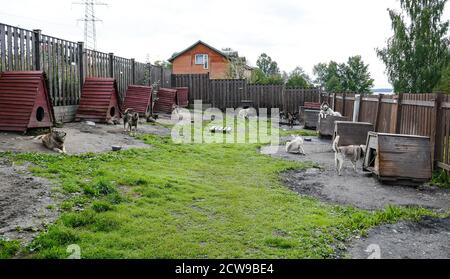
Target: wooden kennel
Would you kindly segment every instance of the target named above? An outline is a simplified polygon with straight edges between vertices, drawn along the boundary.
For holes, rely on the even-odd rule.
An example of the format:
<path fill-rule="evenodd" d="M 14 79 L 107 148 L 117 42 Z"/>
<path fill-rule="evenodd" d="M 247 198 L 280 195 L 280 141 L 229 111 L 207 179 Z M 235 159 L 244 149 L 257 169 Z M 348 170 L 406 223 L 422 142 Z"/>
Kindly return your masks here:
<path fill-rule="evenodd" d="M 340 136 L 339 146 L 360 145 L 364 145 L 367 143 L 367 139 L 369 132 L 374 132 L 374 125 L 370 123 L 361 122 L 341 121 L 335 121 L 335 126 L 334 135 L 333 140 L 336 136 Z"/>
<path fill-rule="evenodd" d="M 132 109 L 133 111 L 138 113 L 142 117 L 148 117 L 151 112 L 151 108 L 152 88 L 148 86 L 129 85 L 124 102 L 124 105 L 122 109 L 123 112 L 128 109 Z"/>
<path fill-rule="evenodd" d="M 389 181 L 406 180 L 414 182 L 428 182 L 432 177 L 432 168 L 431 143 L 429 137 L 414 136 L 408 135 L 390 134 L 369 132 L 367 140 L 366 155 L 364 161 L 364 170 L 371 172 L 375 175 L 382 181 Z"/>
<path fill-rule="evenodd" d="M 341 117 L 328 115 L 324 118 L 322 118 L 318 116 L 318 125 L 317 129 L 319 133 L 319 136 L 324 137 L 332 137 L 334 136 L 335 128 L 335 122 L 338 121 L 348 121 L 348 117 Z"/>
<path fill-rule="evenodd" d="M 119 97 L 117 87 L 116 80 L 111 78 L 86 78 L 82 91 L 79 108 L 78 108 L 76 116 L 76 121 L 81 121 L 83 120 L 101 123 L 106 123 L 113 118 L 120 119 Z"/>
<path fill-rule="evenodd" d="M 41 71 L 23 71 L 21 72 L 5 72 L 0 75 L 0 130 L 4 131 L 25 132 L 29 129 L 38 128 L 49 128 L 53 126 L 54 118 L 53 108 L 47 88 L 46 75 Z"/>
<path fill-rule="evenodd" d="M 320 103 L 306 102 L 305 103 L 300 109 L 300 118 L 303 123 L 305 128 L 315 129 L 318 127 L 318 123 L 321 104 Z"/>

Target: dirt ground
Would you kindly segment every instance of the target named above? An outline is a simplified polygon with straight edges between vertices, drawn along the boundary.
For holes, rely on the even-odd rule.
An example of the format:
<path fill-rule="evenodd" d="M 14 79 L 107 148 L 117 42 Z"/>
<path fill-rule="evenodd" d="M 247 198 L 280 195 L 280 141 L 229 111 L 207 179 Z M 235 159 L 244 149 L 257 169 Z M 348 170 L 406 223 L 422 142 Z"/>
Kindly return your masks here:
<path fill-rule="evenodd" d="M 141 141 L 137 140 L 123 132 L 123 126 L 119 125 L 111 126 L 98 124 L 95 126 L 90 126 L 82 122 L 80 123 L 72 123 L 66 124 L 61 128 L 56 130 L 61 130 L 67 132 L 66 144 L 67 154 L 79 154 L 91 152 L 97 153 L 111 151 L 113 146 L 121 146 L 125 149 L 132 148 L 149 148 L 150 146 L 145 144 Z M 40 140 L 36 140 L 35 137 L 11 133 L 0 133 L 0 152 L 10 151 L 15 152 L 41 152 L 50 153 L 54 152 L 45 148 L 42 144 Z M 171 131 L 163 127 L 144 124 L 138 126 L 138 133 L 165 135 L 169 135 Z"/>
<path fill-rule="evenodd" d="M 59 199 L 50 182 L 44 179 L 33 177 L 27 170 L 27 166 L 15 166 L 5 159 L 0 158 L 0 238 L 20 240 L 27 244 L 42 230 L 56 219 L 59 213 L 54 205 Z M 84 123 L 69 123 L 59 130 L 67 131 L 66 147 L 68 154 L 77 154 L 91 152 L 97 153 L 111 151 L 113 145 L 121 146 L 125 149 L 132 148 L 149 148 L 150 146 L 123 133 L 123 125 L 112 126 L 102 125 L 90 126 Z M 15 152 L 40 152 L 51 153 L 53 152 L 44 148 L 41 142 L 34 137 L 11 133 L 0 133 L 0 152 L 10 151 Z M 170 135 L 170 130 L 161 126 L 144 124 L 139 126 L 138 133 L 145 133 L 163 135 Z"/>
<path fill-rule="evenodd" d="M 33 239 L 37 234 L 56 219 L 58 215 L 57 210 L 51 206 L 58 200 L 58 196 L 52 192 L 52 186 L 50 182 L 44 179 L 33 177 L 27 170 L 27 166 L 15 166 L 4 159 L 0 159 L 0 237 L 7 239 L 21 240 L 27 243 Z"/>
<path fill-rule="evenodd" d="M 306 156 L 285 153 L 284 146 L 276 147 L 269 146 L 262 148 L 261 152 L 268 155 L 289 160 L 311 161 L 316 163 L 321 167 L 300 171 L 290 171 L 283 174 L 282 179 L 286 186 L 300 194 L 317 198 L 322 201 L 330 203 L 354 206 L 362 209 L 371 210 L 383 209 L 388 205 L 411 206 L 419 206 L 432 209 L 437 212 L 448 212 L 450 208 L 450 191 L 441 189 L 427 185 L 423 185 L 416 187 L 397 185 L 383 185 L 370 175 L 363 173 L 360 165 L 356 174 L 348 161 L 345 163 L 342 177 L 337 175 L 334 166 L 334 157 L 330 140 L 321 140 L 312 136 L 311 142 L 305 142 Z M 371 244 L 376 244 L 381 248 L 381 258 L 450 258 L 450 220 L 425 219 L 418 223 L 406 222 L 378 227 L 370 231 L 367 238 L 351 240 L 348 244 L 349 249 L 346 253 L 352 258 L 368 258 L 370 253 L 366 251 Z"/>

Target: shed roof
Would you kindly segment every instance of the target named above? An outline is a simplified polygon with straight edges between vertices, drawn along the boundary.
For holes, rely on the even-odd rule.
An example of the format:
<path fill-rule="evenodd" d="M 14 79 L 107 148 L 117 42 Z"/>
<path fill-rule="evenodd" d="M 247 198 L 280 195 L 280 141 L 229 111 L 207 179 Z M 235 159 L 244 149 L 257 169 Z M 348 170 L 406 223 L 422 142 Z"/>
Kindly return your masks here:
<path fill-rule="evenodd" d="M 33 110 L 35 109 L 36 102 L 38 98 L 45 98 L 45 100 L 41 100 L 42 103 L 46 103 L 49 114 L 48 122 L 46 125 L 50 127 L 54 120 L 54 115 L 49 96 L 47 90 L 45 73 L 41 71 L 15 71 L 11 72 L 3 72 L 0 76 L 0 130 L 25 132 L 29 128 Z M 45 92 L 40 92 L 41 89 Z"/>

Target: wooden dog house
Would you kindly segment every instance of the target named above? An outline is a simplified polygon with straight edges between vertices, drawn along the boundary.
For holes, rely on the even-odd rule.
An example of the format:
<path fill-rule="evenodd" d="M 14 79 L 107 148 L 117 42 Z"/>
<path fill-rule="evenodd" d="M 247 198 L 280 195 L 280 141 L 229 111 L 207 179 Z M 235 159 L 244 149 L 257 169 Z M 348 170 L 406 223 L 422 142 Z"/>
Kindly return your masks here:
<path fill-rule="evenodd" d="M 177 98 L 176 96 L 177 101 L 177 105 L 182 108 L 187 108 L 189 104 L 189 88 L 187 87 L 178 87 L 176 88 L 177 92 Z"/>
<path fill-rule="evenodd" d="M 332 137 L 334 136 L 335 128 L 335 122 L 338 121 L 348 121 L 348 117 L 344 117 L 328 115 L 324 118 L 322 118 L 318 116 L 318 125 L 317 129 L 319 133 L 319 136 L 324 137 Z"/>
<path fill-rule="evenodd" d="M 118 91 L 115 79 L 109 78 L 86 78 L 83 88 L 80 100 L 80 104 L 76 116 L 76 121 L 86 120 L 101 123 L 106 123 L 113 118 L 120 119 L 120 112 Z"/>
<path fill-rule="evenodd" d="M 53 126 L 54 120 L 53 108 L 48 93 L 46 79 L 44 72 L 40 71 L 25 71 L 21 72 L 5 72 L 0 75 L 0 130 L 4 131 L 25 132 L 29 129 L 38 128 L 49 128 Z"/>
<path fill-rule="evenodd" d="M 319 116 L 321 104 L 320 103 L 306 102 L 305 102 L 303 107 L 300 108 L 300 118 L 302 122 L 303 120 L 304 126 L 305 128 L 316 129 L 318 125 Z"/>
<path fill-rule="evenodd" d="M 155 112 L 164 113 L 171 113 L 174 105 L 177 105 L 177 89 L 161 88 L 158 91 L 157 99 L 154 106 L 154 110 Z"/>
<path fill-rule="evenodd" d="M 432 162 L 430 138 L 418 136 L 391 134 L 369 132 L 367 140 L 366 155 L 364 161 L 364 170 L 369 171 L 376 175 L 382 181 L 387 181 L 406 180 L 414 182 L 428 182 L 432 177 Z"/>
<path fill-rule="evenodd" d="M 360 145 L 365 145 L 367 142 L 368 133 L 374 131 L 374 125 L 370 123 L 359 122 L 343 121 L 335 121 L 335 128 L 333 140 L 336 136 L 340 136 L 339 146 Z"/>
<path fill-rule="evenodd" d="M 152 88 L 147 86 L 130 85 L 127 90 L 124 102 L 123 111 L 128 109 L 132 109 L 134 113 L 135 112 L 139 113 L 140 117 L 148 117 L 151 112 L 151 108 Z"/>

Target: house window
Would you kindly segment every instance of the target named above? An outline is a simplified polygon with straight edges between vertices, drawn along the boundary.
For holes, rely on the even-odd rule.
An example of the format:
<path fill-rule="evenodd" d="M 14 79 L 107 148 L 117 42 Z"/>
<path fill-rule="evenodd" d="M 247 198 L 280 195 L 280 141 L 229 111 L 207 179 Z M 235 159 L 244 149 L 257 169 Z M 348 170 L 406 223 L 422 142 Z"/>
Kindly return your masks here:
<path fill-rule="evenodd" d="M 198 65 L 203 65 L 204 70 L 205 69 L 208 69 L 209 67 L 208 55 L 206 54 L 196 54 L 195 57 L 195 64 Z"/>

